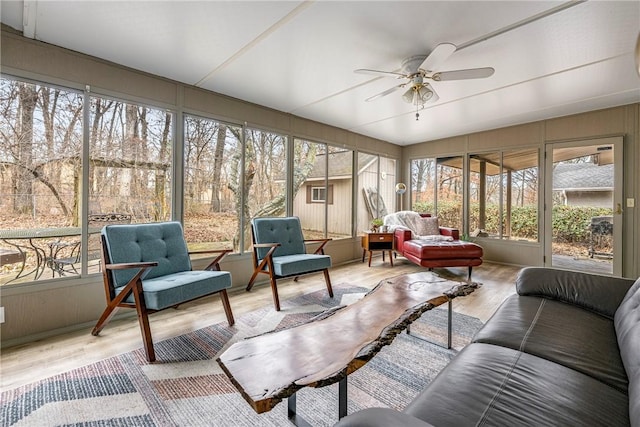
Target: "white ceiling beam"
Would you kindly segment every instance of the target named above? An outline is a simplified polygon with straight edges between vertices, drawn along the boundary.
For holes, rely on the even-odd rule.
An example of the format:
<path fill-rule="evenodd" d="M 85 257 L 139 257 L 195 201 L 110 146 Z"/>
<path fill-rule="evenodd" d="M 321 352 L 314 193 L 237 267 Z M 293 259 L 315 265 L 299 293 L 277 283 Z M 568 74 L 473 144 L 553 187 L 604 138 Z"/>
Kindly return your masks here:
<path fill-rule="evenodd" d="M 35 39 L 36 31 L 37 2 L 37 0 L 23 0 L 23 35 L 28 38 Z"/>

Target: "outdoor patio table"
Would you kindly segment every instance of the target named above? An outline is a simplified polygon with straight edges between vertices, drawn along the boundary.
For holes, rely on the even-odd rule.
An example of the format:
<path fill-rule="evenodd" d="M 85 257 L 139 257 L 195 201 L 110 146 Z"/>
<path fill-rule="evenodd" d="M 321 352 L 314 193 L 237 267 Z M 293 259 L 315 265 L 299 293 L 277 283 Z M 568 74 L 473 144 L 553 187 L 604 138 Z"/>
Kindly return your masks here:
<path fill-rule="evenodd" d="M 0 240 L 6 244 L 18 250 L 23 256 L 24 261 L 21 269 L 16 276 L 7 283 L 9 283 L 22 277 L 34 274 L 34 281 L 42 276 L 48 264 L 47 262 L 51 254 L 52 247 L 47 243 L 48 249 L 38 245 L 38 240 L 63 237 L 80 236 L 82 232 L 81 227 L 52 227 L 50 228 L 18 229 L 8 230 L 0 230 Z M 26 254 L 32 251 L 35 255 L 36 266 L 25 274 Z M 100 233 L 100 228 L 89 228 L 89 234 Z"/>

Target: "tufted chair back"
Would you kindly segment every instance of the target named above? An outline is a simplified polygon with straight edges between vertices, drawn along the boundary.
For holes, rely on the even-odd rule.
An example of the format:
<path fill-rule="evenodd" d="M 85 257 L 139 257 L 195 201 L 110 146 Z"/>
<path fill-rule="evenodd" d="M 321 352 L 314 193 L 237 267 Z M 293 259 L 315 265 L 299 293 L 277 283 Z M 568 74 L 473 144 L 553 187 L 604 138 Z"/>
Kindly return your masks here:
<path fill-rule="evenodd" d="M 300 221 L 298 217 L 264 217 L 262 218 L 254 218 L 252 221 L 254 243 L 278 243 L 281 245 L 274 252 L 274 257 L 289 255 L 302 254 L 306 253 Z M 267 248 L 257 248 L 258 259 L 263 259 L 266 255 L 269 249 Z"/>
<path fill-rule="evenodd" d="M 110 263 L 158 262 L 158 266 L 150 269 L 144 279 L 150 279 L 174 273 L 192 270 L 186 243 L 184 239 L 182 225 L 178 222 L 164 222 L 162 223 L 153 223 L 122 225 L 108 225 L 102 230 Z M 125 270 L 115 270 L 111 272 L 115 288 L 126 285 L 136 273 L 135 268 Z"/>

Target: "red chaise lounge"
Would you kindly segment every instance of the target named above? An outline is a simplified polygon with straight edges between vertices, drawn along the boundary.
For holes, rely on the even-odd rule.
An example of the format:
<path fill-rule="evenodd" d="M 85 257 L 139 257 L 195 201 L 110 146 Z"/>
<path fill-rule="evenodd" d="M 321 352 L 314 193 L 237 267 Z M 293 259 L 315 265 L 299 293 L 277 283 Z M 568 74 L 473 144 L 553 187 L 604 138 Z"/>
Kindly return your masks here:
<path fill-rule="evenodd" d="M 455 228 L 443 227 L 438 226 L 438 217 L 432 217 L 428 214 L 421 214 L 411 211 L 401 211 L 385 216 L 384 223 L 394 234 L 394 251 L 416 264 L 430 269 L 446 267 L 468 267 L 468 278 L 471 279 L 472 267 L 482 265 L 483 248 L 475 243 L 459 240 L 459 230 Z"/>

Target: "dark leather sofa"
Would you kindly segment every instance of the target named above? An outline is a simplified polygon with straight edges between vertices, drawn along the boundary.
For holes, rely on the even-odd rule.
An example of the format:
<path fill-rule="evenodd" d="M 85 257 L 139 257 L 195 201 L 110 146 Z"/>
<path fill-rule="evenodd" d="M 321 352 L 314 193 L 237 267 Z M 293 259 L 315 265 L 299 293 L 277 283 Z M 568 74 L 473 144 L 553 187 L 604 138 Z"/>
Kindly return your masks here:
<path fill-rule="evenodd" d="M 544 268 L 528 267 L 519 273 L 516 283 L 517 294 L 509 297 L 474 338 L 402 412 L 387 408 L 369 408 L 343 418 L 336 426 L 343 427 L 382 426 L 533 426 L 627 426 L 640 427 L 640 281 Z"/>

